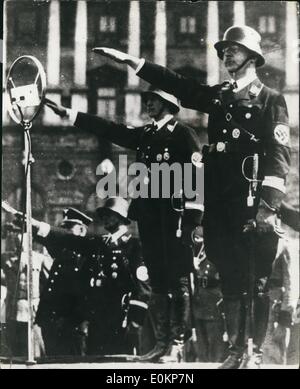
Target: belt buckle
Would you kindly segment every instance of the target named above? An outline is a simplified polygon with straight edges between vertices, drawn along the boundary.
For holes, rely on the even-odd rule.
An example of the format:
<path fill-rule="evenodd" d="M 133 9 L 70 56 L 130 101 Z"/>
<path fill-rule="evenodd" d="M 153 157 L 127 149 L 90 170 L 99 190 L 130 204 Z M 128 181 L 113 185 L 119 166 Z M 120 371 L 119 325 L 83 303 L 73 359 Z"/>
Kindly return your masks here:
<path fill-rule="evenodd" d="M 223 142 L 217 142 L 216 149 L 218 152 L 224 152 L 226 147 L 225 143 Z"/>

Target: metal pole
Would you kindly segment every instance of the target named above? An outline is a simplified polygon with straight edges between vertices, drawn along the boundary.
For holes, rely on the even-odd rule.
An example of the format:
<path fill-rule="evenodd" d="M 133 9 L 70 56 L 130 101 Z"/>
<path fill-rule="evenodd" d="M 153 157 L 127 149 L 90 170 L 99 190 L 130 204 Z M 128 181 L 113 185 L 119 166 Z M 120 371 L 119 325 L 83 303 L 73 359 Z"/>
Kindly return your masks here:
<path fill-rule="evenodd" d="M 24 122 L 24 144 L 25 166 L 25 170 L 26 178 L 25 176 L 26 188 L 26 219 L 27 239 L 25 245 L 26 245 L 27 265 L 27 289 L 28 311 L 28 357 L 27 364 L 35 364 L 34 353 L 33 323 L 33 307 L 32 303 L 33 293 L 33 277 L 32 272 L 33 268 L 32 257 L 32 217 L 31 194 L 31 164 L 33 161 L 31 153 L 29 128 L 31 127 L 31 123 Z"/>

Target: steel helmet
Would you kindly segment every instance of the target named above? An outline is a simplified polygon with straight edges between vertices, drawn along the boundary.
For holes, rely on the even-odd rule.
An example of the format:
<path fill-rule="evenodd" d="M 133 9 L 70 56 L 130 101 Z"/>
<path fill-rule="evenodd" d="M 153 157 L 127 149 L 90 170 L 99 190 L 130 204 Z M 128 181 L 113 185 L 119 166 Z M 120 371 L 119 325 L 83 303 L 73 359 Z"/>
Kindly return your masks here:
<path fill-rule="evenodd" d="M 246 48 L 256 56 L 257 58 L 256 66 L 258 67 L 264 65 L 265 61 L 262 51 L 260 46 L 261 38 L 260 34 L 252 28 L 248 26 L 232 26 L 226 30 L 224 34 L 223 39 L 215 44 L 214 46 L 217 51 L 219 58 L 223 60 L 224 52 L 223 54 L 223 49 L 229 45 L 235 43 L 241 45 Z"/>
<path fill-rule="evenodd" d="M 152 95 L 156 95 L 160 97 L 162 99 L 168 102 L 172 110 L 172 113 L 177 113 L 180 109 L 179 100 L 174 96 L 173 95 L 159 89 L 155 87 L 150 86 L 149 90 L 144 92 L 142 92 L 142 99 L 145 100 L 146 100 L 148 96 Z"/>

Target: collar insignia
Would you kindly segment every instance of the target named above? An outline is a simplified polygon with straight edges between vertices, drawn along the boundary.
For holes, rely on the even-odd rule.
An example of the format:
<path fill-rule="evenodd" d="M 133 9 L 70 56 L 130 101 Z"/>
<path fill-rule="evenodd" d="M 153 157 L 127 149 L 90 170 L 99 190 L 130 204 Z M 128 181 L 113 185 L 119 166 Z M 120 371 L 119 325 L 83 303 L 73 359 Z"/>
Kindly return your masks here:
<path fill-rule="evenodd" d="M 174 124 L 169 124 L 171 123 L 167 124 L 167 127 L 168 131 L 173 132 L 175 127 L 177 123 L 176 121 Z"/>

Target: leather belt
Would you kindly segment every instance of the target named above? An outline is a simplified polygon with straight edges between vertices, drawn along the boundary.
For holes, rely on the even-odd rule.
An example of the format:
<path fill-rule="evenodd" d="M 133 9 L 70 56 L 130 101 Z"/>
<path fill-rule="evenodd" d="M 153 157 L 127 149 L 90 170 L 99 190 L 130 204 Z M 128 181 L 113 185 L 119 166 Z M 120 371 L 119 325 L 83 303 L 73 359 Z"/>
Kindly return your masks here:
<path fill-rule="evenodd" d="M 208 145 L 204 145 L 203 148 L 203 154 L 214 153 L 232 153 L 237 152 L 235 153 L 242 152 L 253 152 L 253 147 L 250 146 L 252 145 L 244 145 L 236 143 L 232 143 L 225 141 L 227 142 L 219 142 Z"/>
<path fill-rule="evenodd" d="M 215 287 L 219 286 L 220 283 L 219 280 L 213 279 L 206 277 L 199 277 L 197 280 L 198 285 L 202 288 L 208 288 Z"/>

